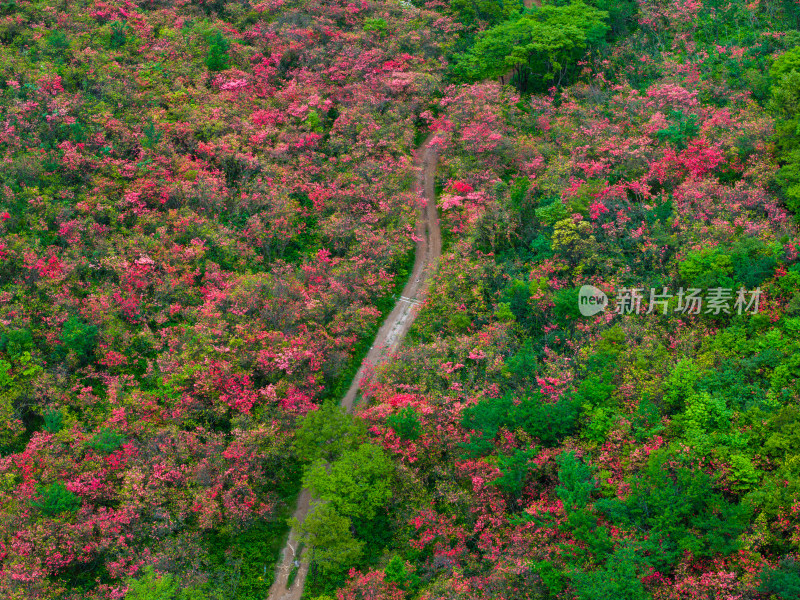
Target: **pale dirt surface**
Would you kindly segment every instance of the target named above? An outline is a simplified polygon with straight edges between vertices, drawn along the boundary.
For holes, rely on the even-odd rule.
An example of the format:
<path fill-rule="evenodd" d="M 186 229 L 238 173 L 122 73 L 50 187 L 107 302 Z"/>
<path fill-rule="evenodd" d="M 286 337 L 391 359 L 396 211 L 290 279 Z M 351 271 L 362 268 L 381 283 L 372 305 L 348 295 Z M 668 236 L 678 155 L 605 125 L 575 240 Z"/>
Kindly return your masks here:
<path fill-rule="evenodd" d="M 390 354 L 396 350 L 412 324 L 422 302 L 425 298 L 431 276 L 435 270 L 441 255 L 442 242 L 434 188 L 434 179 L 438 157 L 435 148 L 429 148 L 430 136 L 416 152 L 415 162 L 420 168 L 416 187 L 425 201 L 417 223 L 417 246 L 413 271 L 397 303 L 379 330 L 374 341 L 351 385 L 341 402 L 349 414 L 351 412 L 363 378 L 372 373 L 375 366 L 387 359 Z M 286 587 L 298 545 L 299 532 L 297 527 L 291 528 L 286 546 L 282 552 L 282 560 L 276 571 L 276 577 L 267 600 L 300 600 L 309 567 L 307 552 L 303 552 L 300 558 L 300 568 L 290 589 Z M 298 499 L 298 504 L 292 517 L 301 523 L 308 514 L 312 498 L 309 490 L 303 488 Z"/>

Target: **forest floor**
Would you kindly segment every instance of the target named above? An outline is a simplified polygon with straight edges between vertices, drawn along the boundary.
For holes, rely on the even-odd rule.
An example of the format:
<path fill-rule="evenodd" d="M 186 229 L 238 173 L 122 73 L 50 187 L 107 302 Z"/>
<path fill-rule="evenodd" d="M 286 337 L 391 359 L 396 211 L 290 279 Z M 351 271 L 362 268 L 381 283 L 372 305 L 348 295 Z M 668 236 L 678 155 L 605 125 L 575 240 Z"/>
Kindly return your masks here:
<path fill-rule="evenodd" d="M 397 348 L 410 328 L 427 293 L 430 277 L 435 270 L 441 255 L 442 241 L 434 185 L 434 180 L 438 156 L 435 148 L 429 146 L 431 135 L 416 151 L 415 162 L 420 168 L 416 184 L 420 196 L 425 199 L 425 205 L 420 207 L 420 217 L 417 221 L 417 244 L 413 271 L 391 313 L 386 318 L 341 403 L 348 413 L 352 412 L 362 381 L 373 372 L 376 366 L 388 358 Z M 298 526 L 293 526 L 290 530 L 286 546 L 282 552 L 282 558 L 276 572 L 276 577 L 269 594 L 269 600 L 300 600 L 309 568 L 309 560 L 305 553 L 299 557 L 300 566 L 290 588 L 286 586 L 296 558 L 300 534 Z M 293 517 L 298 524 L 303 522 L 309 512 L 312 497 L 309 489 L 302 489 Z"/>

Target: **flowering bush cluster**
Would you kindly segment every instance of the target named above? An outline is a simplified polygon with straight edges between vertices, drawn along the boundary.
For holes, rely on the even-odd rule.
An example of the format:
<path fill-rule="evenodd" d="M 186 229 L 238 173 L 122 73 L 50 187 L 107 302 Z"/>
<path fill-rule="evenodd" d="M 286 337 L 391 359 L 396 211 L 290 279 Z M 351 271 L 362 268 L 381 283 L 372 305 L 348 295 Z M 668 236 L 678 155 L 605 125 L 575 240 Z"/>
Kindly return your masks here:
<path fill-rule="evenodd" d="M 701 0 L 541 2 L 338 0 L 135 0 L 76 0 L 59 5 L 23 0 L 0 6 L 0 368 L 0 596 L 11 599 L 266 598 L 294 499 L 302 481 L 319 499 L 300 529 L 312 561 L 306 592 L 311 598 L 653 600 L 795 598 L 800 587 L 800 465 L 797 403 L 800 392 L 800 281 L 796 162 L 799 9 L 792 3 Z M 355 418 L 333 406 L 409 270 L 418 206 L 412 153 L 424 140 L 438 151 L 437 197 L 446 249 L 404 349 L 377 370 Z M 612 296 L 625 288 L 761 289 L 758 314 L 705 314 L 664 313 L 581 316 L 577 292 L 586 283 Z"/>
<path fill-rule="evenodd" d="M 413 190 L 417 116 L 439 84 L 438 49 L 449 21 L 427 10 L 410 11 L 392 2 L 129 2 L 81 0 L 57 6 L 36 0 L 5 4 L 0 15 L 0 132 L 4 167 L 0 179 L 0 593 L 3 598 L 120 598 L 145 565 L 176 575 L 182 588 L 228 597 L 265 597 L 300 474 L 291 442 L 296 418 L 316 408 L 351 372 L 358 345 L 372 335 L 388 298 L 408 271 L 418 201 Z"/>
<path fill-rule="evenodd" d="M 609 45 L 582 60 L 582 73 L 545 94 L 523 95 L 521 82 L 451 82 L 425 118 L 439 152 L 439 204 L 447 247 L 426 303 L 399 356 L 380 369 L 367 406 L 360 413 L 371 434 L 395 459 L 398 482 L 386 515 L 394 524 L 393 547 L 419 578 L 404 597 L 435 598 L 581 599 L 795 598 L 798 592 L 798 457 L 796 446 L 798 383 L 798 233 L 792 174 L 792 132 L 797 119 L 791 91 L 795 85 L 797 10 L 790 5 L 671 1 L 639 3 L 632 20 L 608 33 Z M 761 288 L 759 314 L 679 314 L 673 298 L 666 314 L 581 316 L 577 290 L 588 283 L 613 296 L 624 288 Z M 340 597 L 381 597 L 374 586 L 388 570 L 388 555 L 351 573 Z M 453 1 L 439 10 L 458 11 L 464 4 Z"/>

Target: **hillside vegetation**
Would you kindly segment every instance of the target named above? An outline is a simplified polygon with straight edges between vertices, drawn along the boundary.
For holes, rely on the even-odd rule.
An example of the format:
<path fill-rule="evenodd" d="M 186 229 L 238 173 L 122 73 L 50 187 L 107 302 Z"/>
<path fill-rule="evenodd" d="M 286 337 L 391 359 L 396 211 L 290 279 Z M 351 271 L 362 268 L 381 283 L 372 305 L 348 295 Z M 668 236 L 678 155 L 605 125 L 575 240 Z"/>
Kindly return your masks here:
<path fill-rule="evenodd" d="M 319 500 L 302 527 L 311 569 L 303 597 L 315 600 L 793 600 L 800 590 L 800 6 L 787 0 L 543 0 L 540 6 L 505 0 L 267 0 L 260 3 L 218 0 L 10 0 L 0 5 L 0 596 L 13 600 L 261 600 L 267 598 L 298 490 L 305 484 Z M 418 199 L 412 153 L 429 137 L 439 156 L 436 185 L 446 252 L 404 347 L 367 386 L 354 417 L 335 406 L 412 268 Z M 589 283 L 614 299 L 633 288 L 664 295 L 651 313 L 581 315 L 578 290 Z M 678 290 L 731 290 L 726 309 L 687 312 Z M 761 292 L 758 310 L 736 310 L 737 290 Z"/>

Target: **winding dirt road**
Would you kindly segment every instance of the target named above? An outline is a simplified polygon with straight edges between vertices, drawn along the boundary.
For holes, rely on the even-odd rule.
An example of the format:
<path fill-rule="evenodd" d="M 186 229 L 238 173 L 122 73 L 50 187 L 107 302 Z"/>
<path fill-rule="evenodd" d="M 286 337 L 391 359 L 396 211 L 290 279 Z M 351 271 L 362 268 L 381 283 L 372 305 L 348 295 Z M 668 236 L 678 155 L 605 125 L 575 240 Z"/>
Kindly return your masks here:
<path fill-rule="evenodd" d="M 415 163 L 420 169 L 416 184 L 417 191 L 425 200 L 424 206 L 420 208 L 420 217 L 417 221 L 417 245 L 413 271 L 395 306 L 379 330 L 372 347 L 368 352 L 341 403 L 349 414 L 352 410 L 362 381 L 379 363 L 386 360 L 397 348 L 408 331 L 416 316 L 419 306 L 425 299 L 431 275 L 435 270 L 441 254 L 441 235 L 434 188 L 434 179 L 438 157 L 435 149 L 429 146 L 431 135 L 416 152 Z M 269 594 L 268 600 L 300 600 L 309 567 L 308 556 L 303 552 L 299 558 L 300 567 L 291 588 L 287 588 L 289 574 L 295 561 L 299 540 L 298 527 L 292 527 L 276 573 L 276 577 Z M 309 490 L 303 489 L 299 495 L 297 507 L 293 515 L 297 522 L 302 522 L 308 514 L 312 498 Z"/>

